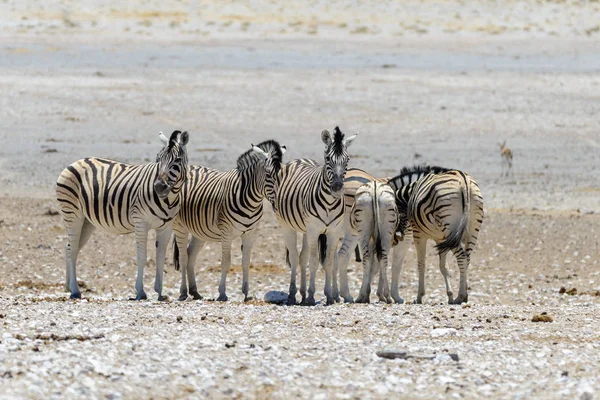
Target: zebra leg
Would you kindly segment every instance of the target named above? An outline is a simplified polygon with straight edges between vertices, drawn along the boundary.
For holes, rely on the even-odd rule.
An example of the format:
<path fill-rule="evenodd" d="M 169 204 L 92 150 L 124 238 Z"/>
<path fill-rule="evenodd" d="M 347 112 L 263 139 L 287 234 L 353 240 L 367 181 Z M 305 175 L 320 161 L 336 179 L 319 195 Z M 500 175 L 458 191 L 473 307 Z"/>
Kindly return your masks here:
<path fill-rule="evenodd" d="M 422 298 L 425 294 L 425 288 L 424 284 L 425 276 L 425 264 L 426 248 L 426 244 L 427 240 L 419 237 L 415 237 L 415 243 L 417 251 L 418 265 L 418 270 L 419 280 L 417 297 L 414 304 L 422 304 Z"/>
<path fill-rule="evenodd" d="M 287 305 L 297 305 L 295 296 L 297 292 L 296 283 L 297 266 L 299 261 L 297 247 L 296 248 L 297 235 L 295 230 L 291 228 L 283 228 L 283 237 L 285 245 L 287 250 L 287 254 L 290 264 L 291 273 L 290 278 L 289 292 L 288 296 Z"/>
<path fill-rule="evenodd" d="M 403 304 L 404 300 L 399 294 L 398 290 L 399 284 L 399 278 L 402 266 L 403 261 L 410 245 L 410 242 L 406 237 L 396 245 L 393 250 L 392 270 L 391 285 L 391 296 L 397 304 Z"/>
<path fill-rule="evenodd" d="M 186 270 L 187 275 L 189 283 L 189 293 L 194 300 L 201 300 L 202 298 L 198 291 L 197 286 L 195 274 L 195 265 L 197 257 L 199 253 L 204 246 L 205 242 L 193 236 L 187 250 L 188 258 L 188 262 Z"/>
<path fill-rule="evenodd" d="M 299 259 L 301 274 L 300 278 L 301 278 L 300 290 L 301 298 L 301 304 L 306 301 L 306 292 L 307 286 L 306 275 L 309 259 L 309 250 L 307 234 L 304 232 L 303 237 L 302 248 L 300 254 Z"/>
<path fill-rule="evenodd" d="M 340 296 L 340 292 L 338 286 L 338 274 L 339 270 L 338 257 L 338 252 L 334 250 L 333 255 L 333 260 L 332 283 L 332 296 L 335 302 L 340 303 L 341 301 Z M 339 240 L 336 246 L 336 247 L 336 250 L 339 245 Z"/>
<path fill-rule="evenodd" d="M 135 288 L 136 286 L 136 295 L 135 300 L 145 300 L 147 297 L 143 287 L 143 273 L 147 258 L 147 242 L 149 226 L 147 222 L 137 222 L 135 225 L 135 233 L 137 249 L 137 265 L 138 267 Z"/>
<path fill-rule="evenodd" d="M 226 293 L 226 280 L 227 274 L 231 264 L 231 248 L 232 240 L 224 238 L 221 243 L 222 248 L 221 271 L 221 278 L 219 286 L 219 295 L 216 301 L 224 302 L 228 300 Z"/>
<path fill-rule="evenodd" d="M 81 218 L 71 222 L 67 229 L 67 242 L 65 246 L 66 272 L 66 283 L 71 293 L 70 298 L 75 299 L 81 298 L 81 294 L 78 285 L 76 275 L 76 264 L 78 256 L 82 234 L 82 230 L 86 219 Z"/>
<path fill-rule="evenodd" d="M 242 259 L 243 281 L 241 290 L 244 295 L 244 301 L 252 300 L 252 296 L 248 297 L 249 289 L 249 269 L 251 257 L 251 253 L 255 239 L 253 231 L 252 233 L 242 236 Z"/>
<path fill-rule="evenodd" d="M 449 272 L 446 266 L 446 260 L 447 252 L 444 252 L 439 254 L 439 267 L 442 274 L 443 275 L 446 287 L 448 299 L 448 304 L 453 304 L 453 292 L 451 287 L 450 276 Z"/>
<path fill-rule="evenodd" d="M 176 219 L 175 226 L 175 245 L 177 248 L 177 258 L 173 262 L 178 263 L 181 271 L 180 296 L 178 298 L 179 301 L 185 301 L 188 296 L 188 289 L 186 279 L 186 272 L 189 261 L 188 254 L 188 248 L 187 250 L 189 232 L 185 230 L 178 224 Z"/>
<path fill-rule="evenodd" d="M 356 235 L 347 233 L 344 238 L 337 254 L 337 258 L 340 284 L 340 295 L 344 298 L 344 302 L 353 303 L 354 300 L 350 293 L 349 289 L 347 273 L 347 268 L 353 248 L 358 248 L 357 245 L 358 238 Z"/>
<path fill-rule="evenodd" d="M 324 262 L 326 275 L 324 293 L 326 297 L 327 305 L 331 305 L 334 304 L 335 300 L 332 289 L 334 277 L 333 274 L 333 267 L 335 255 L 336 254 L 340 239 L 339 235 L 335 231 L 327 234 L 327 249 Z M 339 294 L 338 296 L 338 303 L 339 301 Z"/>
<path fill-rule="evenodd" d="M 309 260 L 310 278 L 308 290 L 308 296 L 306 300 L 303 304 L 304 305 L 312 306 L 316 304 L 315 297 L 314 299 L 315 291 L 315 283 L 316 273 L 319 265 L 317 241 L 318 235 L 311 235 L 308 237 L 309 251 Z"/>
<path fill-rule="evenodd" d="M 390 292 L 389 285 L 387 277 L 388 261 L 388 257 L 387 250 L 384 249 L 381 260 L 378 261 L 379 267 L 379 272 L 380 274 L 377 293 L 379 300 L 388 304 L 392 304 L 392 300 L 390 296 Z"/>
<path fill-rule="evenodd" d="M 361 238 L 361 242 L 360 246 L 362 255 L 363 269 L 363 281 L 359 293 L 359 295 L 356 300 L 357 303 L 370 303 L 370 297 L 371 287 L 370 277 L 372 260 L 373 248 L 370 238 L 370 236 L 365 235 Z"/>
<path fill-rule="evenodd" d="M 79 241 L 79 248 L 78 252 L 75 256 L 75 265 L 78 255 L 78 254 L 89 240 L 91 236 L 95 229 L 94 225 L 85 218 L 83 225 L 81 229 L 81 233 Z M 65 251 L 66 277 L 66 288 L 68 292 L 70 289 L 70 281 L 69 260 L 67 255 L 67 251 Z"/>
<path fill-rule="evenodd" d="M 467 255 L 461 245 L 461 247 L 454 252 L 458 262 L 460 273 L 460 278 L 459 291 L 458 298 L 454 299 L 453 304 L 460 304 L 468 302 L 468 295 L 467 288 L 468 290 L 467 277 L 467 271 L 470 257 Z"/>
<path fill-rule="evenodd" d="M 158 301 L 163 301 L 167 299 L 167 297 L 162 295 L 163 280 L 164 266 L 165 262 L 166 250 L 168 242 L 171 237 L 173 230 L 171 225 L 161 230 L 156 232 L 156 272 L 154 289 L 158 294 Z"/>

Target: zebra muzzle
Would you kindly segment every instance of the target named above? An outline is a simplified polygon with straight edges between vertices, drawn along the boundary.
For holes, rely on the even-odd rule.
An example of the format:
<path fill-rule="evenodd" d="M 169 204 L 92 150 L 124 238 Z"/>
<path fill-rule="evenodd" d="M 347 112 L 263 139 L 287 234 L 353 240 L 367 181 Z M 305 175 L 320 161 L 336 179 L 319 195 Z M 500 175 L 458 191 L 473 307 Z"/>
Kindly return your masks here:
<path fill-rule="evenodd" d="M 156 180 L 154 184 L 154 189 L 157 194 L 160 198 L 163 198 L 167 196 L 170 192 L 170 186 L 164 182 L 160 180 Z"/>

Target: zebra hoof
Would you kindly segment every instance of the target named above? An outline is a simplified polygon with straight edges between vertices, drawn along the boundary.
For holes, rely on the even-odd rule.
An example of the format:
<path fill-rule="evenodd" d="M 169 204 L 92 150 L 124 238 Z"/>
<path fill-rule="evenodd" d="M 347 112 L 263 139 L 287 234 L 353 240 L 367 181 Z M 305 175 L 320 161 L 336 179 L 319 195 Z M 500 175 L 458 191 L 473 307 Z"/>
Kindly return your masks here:
<path fill-rule="evenodd" d="M 316 305 L 316 301 L 315 301 L 314 297 L 309 297 L 301 303 L 304 306 L 314 306 Z"/>
<path fill-rule="evenodd" d="M 203 298 L 198 292 L 197 290 L 190 290 L 189 293 L 195 301 L 196 300 L 202 300 Z"/>
<path fill-rule="evenodd" d="M 414 300 L 413 303 L 414 304 L 422 304 L 422 299 L 418 298 Z"/>
<path fill-rule="evenodd" d="M 225 302 L 229 299 L 228 298 L 225 293 L 221 294 L 220 294 L 218 298 L 217 297 L 216 301 L 221 302 Z"/>
<path fill-rule="evenodd" d="M 450 304 L 459 305 L 463 303 L 467 303 L 468 301 L 468 296 L 461 297 L 460 295 Z"/>
<path fill-rule="evenodd" d="M 349 297 L 344 297 L 344 302 L 347 303 L 354 303 L 354 298 L 353 300 L 352 296 L 347 296 Z"/>
<path fill-rule="evenodd" d="M 254 299 L 254 297 L 252 296 L 247 296 L 244 298 L 244 302 L 246 302 L 253 301 Z"/>
<path fill-rule="evenodd" d="M 338 296 L 336 296 L 333 298 L 336 303 L 341 303 L 341 298 L 338 294 Z"/>
<path fill-rule="evenodd" d="M 188 296 L 186 292 L 185 294 L 181 294 L 178 298 L 177 300 L 179 301 L 183 301 L 187 300 Z"/>
<path fill-rule="evenodd" d="M 359 295 L 356 300 L 356 303 L 366 304 L 370 303 L 370 299 L 369 298 L 365 296 Z"/>
<path fill-rule="evenodd" d="M 394 302 L 397 304 L 404 304 L 405 302 L 403 298 L 399 297 L 395 299 L 394 298 Z"/>
<path fill-rule="evenodd" d="M 142 300 L 147 300 L 147 296 L 146 296 L 145 292 L 140 292 L 142 293 L 138 293 L 135 298 L 130 298 L 129 300 L 139 301 Z"/>
<path fill-rule="evenodd" d="M 297 304 L 295 296 L 290 294 L 287 299 L 286 305 L 291 306 L 293 306 Z M 304 300 L 303 301 L 304 303 Z"/>
<path fill-rule="evenodd" d="M 327 297 L 326 302 L 326 306 L 329 306 L 335 304 L 335 299 L 332 297 Z"/>
<path fill-rule="evenodd" d="M 159 295 L 157 299 L 157 301 L 166 301 L 168 300 L 168 296 Z"/>
<path fill-rule="evenodd" d="M 71 293 L 70 298 L 71 299 L 81 299 L 81 297 L 82 297 L 80 292 L 73 292 L 75 293 Z"/>

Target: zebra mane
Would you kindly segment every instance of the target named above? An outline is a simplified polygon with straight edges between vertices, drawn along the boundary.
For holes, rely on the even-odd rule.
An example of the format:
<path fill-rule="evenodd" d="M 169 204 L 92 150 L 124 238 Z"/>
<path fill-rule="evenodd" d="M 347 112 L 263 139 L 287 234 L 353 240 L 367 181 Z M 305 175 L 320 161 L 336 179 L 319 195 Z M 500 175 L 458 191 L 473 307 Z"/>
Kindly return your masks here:
<path fill-rule="evenodd" d="M 334 135 L 332 145 L 332 149 L 333 147 L 334 154 L 338 156 L 343 154 L 344 149 L 343 138 L 344 140 L 344 135 L 341 131 L 337 125 L 334 129 Z"/>
<path fill-rule="evenodd" d="M 280 144 L 274 140 L 266 140 L 256 145 L 267 153 L 269 153 L 272 160 L 275 172 L 278 172 L 281 166 L 283 154 Z M 258 154 L 251 149 L 240 155 L 237 161 L 237 169 L 240 171 L 245 169 L 253 165 L 257 162 L 264 159 Z"/>
<path fill-rule="evenodd" d="M 400 172 L 400 174 L 390 179 L 389 179 L 388 183 L 394 186 L 396 190 L 404 185 L 409 184 L 413 182 L 430 173 L 434 174 L 438 174 L 446 172 L 451 169 L 437 166 L 421 165 L 415 165 L 411 167 L 403 167 Z"/>

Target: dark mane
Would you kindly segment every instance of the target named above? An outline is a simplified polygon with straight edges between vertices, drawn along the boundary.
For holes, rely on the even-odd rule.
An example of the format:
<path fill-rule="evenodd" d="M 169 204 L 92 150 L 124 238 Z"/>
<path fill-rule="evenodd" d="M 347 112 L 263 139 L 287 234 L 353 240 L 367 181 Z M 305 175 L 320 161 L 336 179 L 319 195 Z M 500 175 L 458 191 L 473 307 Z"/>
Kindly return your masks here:
<path fill-rule="evenodd" d="M 447 168 L 437 166 L 421 165 L 415 165 L 411 167 L 403 167 L 400 171 L 399 175 L 392 178 L 387 182 L 395 187 L 396 190 L 404 185 L 408 184 L 415 181 L 428 174 L 438 174 L 446 172 L 452 170 Z"/>
<path fill-rule="evenodd" d="M 267 140 L 260 143 L 256 146 L 260 148 L 264 151 L 270 154 L 273 161 L 273 165 L 276 173 L 280 170 L 283 154 L 280 144 L 274 140 Z M 240 155 L 237 161 L 237 169 L 241 170 L 245 169 L 254 164 L 262 159 L 257 153 L 251 149 Z"/>
<path fill-rule="evenodd" d="M 343 142 L 344 136 L 344 135 L 341 131 L 337 125 L 334 129 L 334 135 L 332 145 L 333 150 L 335 155 L 339 155 L 343 154 L 344 148 Z"/>

